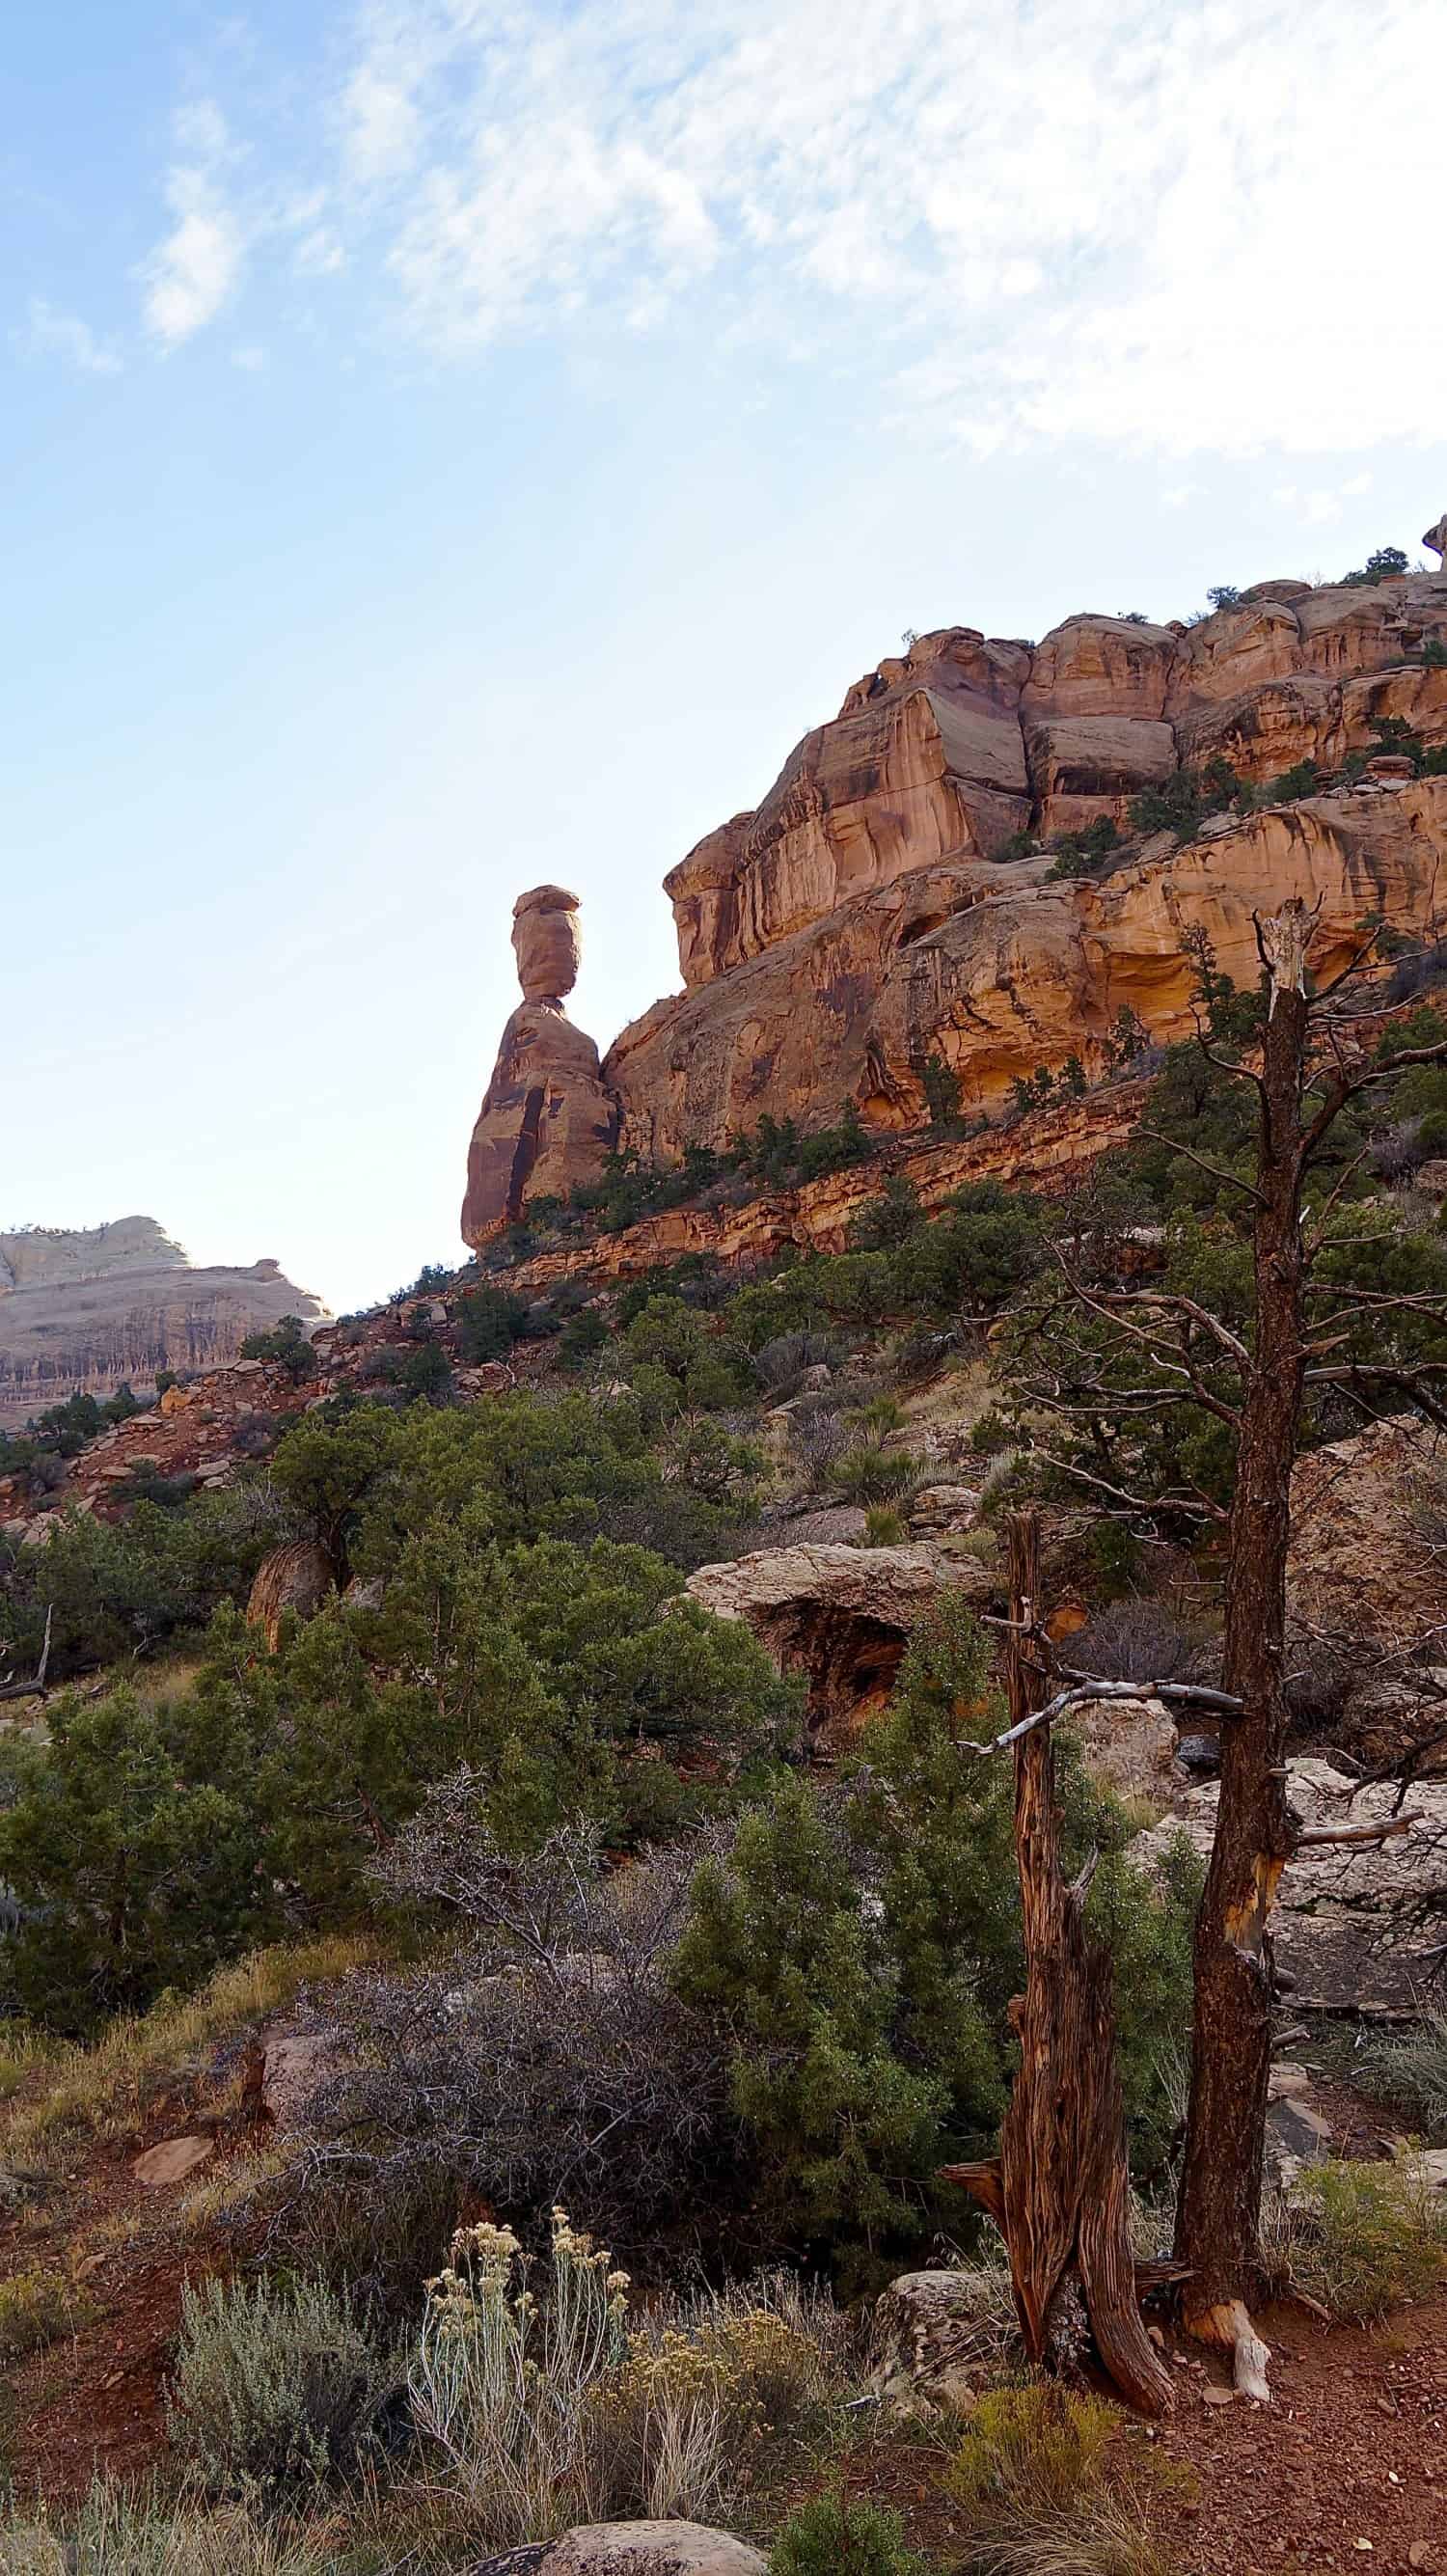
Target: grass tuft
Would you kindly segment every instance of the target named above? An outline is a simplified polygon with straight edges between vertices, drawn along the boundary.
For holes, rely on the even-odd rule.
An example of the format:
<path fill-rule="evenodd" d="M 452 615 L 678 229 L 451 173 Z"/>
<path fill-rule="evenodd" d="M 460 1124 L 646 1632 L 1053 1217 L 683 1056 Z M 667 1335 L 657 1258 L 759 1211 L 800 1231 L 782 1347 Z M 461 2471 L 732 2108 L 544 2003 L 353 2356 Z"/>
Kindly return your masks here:
<path fill-rule="evenodd" d="M 1343 2322 L 1364 2323 L 1380 2319 L 1392 2309 L 1428 2297 L 1447 2274 L 1447 2202 L 1434 2188 L 1418 2157 L 1408 2149 L 1386 2163 L 1330 2162 L 1304 2168 L 1287 2190 L 1266 2206 L 1262 2233 L 1269 2264 L 1283 2288 L 1295 2285 Z"/>

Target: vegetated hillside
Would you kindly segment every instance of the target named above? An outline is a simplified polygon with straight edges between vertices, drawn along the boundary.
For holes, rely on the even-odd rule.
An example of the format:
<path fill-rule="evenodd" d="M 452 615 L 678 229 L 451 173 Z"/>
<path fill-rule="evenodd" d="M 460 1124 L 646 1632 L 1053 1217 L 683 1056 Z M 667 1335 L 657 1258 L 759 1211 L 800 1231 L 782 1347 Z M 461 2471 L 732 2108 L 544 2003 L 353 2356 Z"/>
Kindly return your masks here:
<path fill-rule="evenodd" d="M 132 1217 L 84 1231 L 34 1227 L 0 1237 L 0 1429 L 16 1429 L 35 1413 L 78 1394 L 105 1401 L 123 1385 L 148 1391 L 160 1370 L 190 1369 L 233 1358 L 247 1335 L 292 1313 L 314 1320 L 326 1314 L 321 1302 L 285 1279 L 274 1259 L 243 1267 L 193 1267 L 180 1247 L 149 1217 Z"/>
<path fill-rule="evenodd" d="M 597 1170 L 614 1144 L 656 1163 L 723 1146 L 765 1114 L 827 1125 L 851 1103 L 870 1131 L 910 1129 L 926 1114 L 933 1065 L 953 1084 L 964 1114 L 996 1113 L 1016 1080 L 1078 1061 L 1092 1077 L 1105 1066 L 1122 1013 L 1165 1041 L 1190 1028 L 1187 934 L 1209 937 L 1221 972 L 1248 983 L 1256 972 L 1252 915 L 1298 895 L 1319 908 L 1315 955 L 1323 975 L 1347 957 L 1364 914 L 1379 912 L 1403 934 L 1436 934 L 1447 824 L 1447 578 L 1406 571 L 1405 558 L 1384 549 L 1358 577 L 1334 584 L 1264 581 L 1189 624 L 1083 614 L 1032 646 L 955 626 L 916 639 L 849 690 L 838 716 L 804 738 L 761 805 L 710 834 L 668 877 L 684 987 L 622 1032 L 602 1059 L 562 1008 L 576 969 L 576 899 L 550 887 L 521 898 L 520 930 L 548 897 L 568 966 L 550 953 L 509 1026 L 474 1138 L 463 1237 L 475 1246 L 533 1197 L 555 1195 Z"/>
<path fill-rule="evenodd" d="M 565 1192 L 532 1193 L 462 1270 L 429 1269 L 380 1311 L 309 1331 L 286 1318 L 137 1410 L 72 1400 L 0 1450 L 0 1881 L 4 1882 L 0 2339 L 18 2503 L 0 2531 L 7 2566 L 457 2570 L 605 2519 L 614 2555 L 670 2554 L 726 2576 L 862 2559 L 884 2576 L 955 2567 L 1247 2570 L 1261 2555 L 1250 2468 L 1272 2483 L 1284 2556 L 1341 2560 L 1359 2538 L 1400 2563 L 1430 2533 L 1447 2246 L 1438 2160 L 1382 2159 L 1384 2130 L 1447 2145 L 1443 2032 L 1420 1993 L 1442 1933 L 1440 1655 L 1447 1486 L 1431 1386 L 1447 1365 L 1447 979 L 1435 945 L 1369 923 L 1324 1042 L 1363 1076 L 1306 1191 L 1333 1366 L 1309 1384 L 1293 1492 L 1290 1797 L 1316 1832 L 1353 1818 L 1343 1849 L 1303 1848 L 1278 1905 L 1281 1997 L 1269 2143 L 1269 2277 L 1316 2303 L 1270 2328 L 1289 2435 L 1247 2413 L 1155 2296 L 1178 2410 L 1149 2446 L 1103 2400 L 1027 2376 L 998 2244 L 941 2169 L 990 2155 L 1015 2074 L 1023 1947 L 1001 1695 L 1005 1516 L 1030 1504 L 1044 1529 L 1038 1650 L 1096 1683 L 1057 1748 L 1062 1855 L 1108 1965 L 1141 2244 L 1168 2244 L 1179 2173 L 1193 1917 L 1215 1813 L 1221 1717 L 1188 1694 L 1219 1681 L 1233 1408 L 1250 1365 L 1261 987 L 1194 936 L 1177 961 L 1202 1031 L 1162 1047 L 1124 1010 L 1096 1055 L 1030 1065 L 983 1128 L 938 1057 L 916 1126 L 879 1134 L 850 1102 L 771 1111 L 673 1161 L 617 1151 Z M 1412 2304 L 1410 2375 L 1369 2322 Z M 583 2576 L 601 2544 L 583 2537 L 545 2566 Z M 128 2504 L 113 2477 L 160 2480 Z"/>

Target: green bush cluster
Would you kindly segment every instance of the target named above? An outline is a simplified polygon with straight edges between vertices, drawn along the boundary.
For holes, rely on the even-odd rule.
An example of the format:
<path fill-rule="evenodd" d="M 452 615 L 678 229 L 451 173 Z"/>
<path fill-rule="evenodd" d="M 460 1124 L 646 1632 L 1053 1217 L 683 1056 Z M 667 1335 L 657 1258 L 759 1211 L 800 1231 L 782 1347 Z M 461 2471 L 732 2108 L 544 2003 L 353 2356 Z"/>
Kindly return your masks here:
<path fill-rule="evenodd" d="M 281 1367 L 292 1380 L 299 1383 L 318 1374 L 316 1358 L 300 1318 L 287 1315 L 273 1328 L 256 1332 L 246 1338 L 241 1345 L 241 1355 L 244 1359 L 261 1361 Z"/>
<path fill-rule="evenodd" d="M 1013 1838 L 1013 1782 L 1008 1763 L 961 1760 L 958 1737 L 993 1731 L 987 1635 L 958 1599 L 946 1595 L 915 1634 L 889 1709 L 864 1732 L 855 1782 L 844 1801 L 791 1780 L 745 1817 L 729 1857 L 701 1865 L 675 1970 L 681 1996 L 729 2033 L 732 2105 L 747 2137 L 764 2206 L 858 2268 L 875 2248 L 916 2244 L 938 2219 L 932 2179 L 940 2163 L 975 2151 L 995 2130 L 1014 2056 L 1007 2005 L 1024 1976 Z M 1147 2162 L 1158 2162 L 1173 2113 L 1161 2066 L 1167 2038 L 1189 2013 L 1191 1921 L 1200 1889 L 1199 1867 L 1182 1844 L 1157 1892 L 1128 1867 L 1126 1818 L 1063 1744 L 1059 1772 L 1068 1866 L 1101 1853 L 1090 1897 L 1091 1922 L 1113 1949 L 1126 2102 Z"/>

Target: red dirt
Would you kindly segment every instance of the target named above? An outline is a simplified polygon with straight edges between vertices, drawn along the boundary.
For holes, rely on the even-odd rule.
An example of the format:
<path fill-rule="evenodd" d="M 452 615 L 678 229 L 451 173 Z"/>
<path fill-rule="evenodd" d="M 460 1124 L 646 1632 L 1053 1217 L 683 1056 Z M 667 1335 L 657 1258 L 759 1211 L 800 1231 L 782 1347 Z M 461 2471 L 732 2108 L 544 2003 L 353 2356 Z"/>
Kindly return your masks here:
<path fill-rule="evenodd" d="M 1229 2384 L 1213 2361 L 1177 2369 L 1181 2389 L 1176 2416 L 1153 2443 L 1169 2460 L 1187 2465 L 1200 2481 L 1199 2501 L 1163 2513 L 1160 2526 L 1176 2550 L 1179 2576 L 1252 2576 L 1283 2567 L 1307 2576 L 1362 2566 L 1447 2576 L 1447 2299 L 1440 2298 L 1367 2330 L 1318 2327 L 1296 2310 L 1268 2311 L 1259 2321 L 1273 2352 L 1273 2404 L 1260 2410 L 1245 2400 L 1208 2404 L 1203 2393 Z"/>

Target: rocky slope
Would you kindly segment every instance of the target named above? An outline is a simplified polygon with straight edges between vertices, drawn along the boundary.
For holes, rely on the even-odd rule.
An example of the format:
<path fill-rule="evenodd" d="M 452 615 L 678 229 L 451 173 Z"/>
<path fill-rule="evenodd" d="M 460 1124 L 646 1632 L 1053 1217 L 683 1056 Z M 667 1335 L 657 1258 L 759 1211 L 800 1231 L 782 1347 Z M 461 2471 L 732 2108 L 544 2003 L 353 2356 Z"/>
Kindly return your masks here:
<path fill-rule="evenodd" d="M 292 1313 L 309 1322 L 326 1316 L 322 1302 L 286 1279 L 273 1259 L 245 1267 L 192 1268 L 181 1248 L 149 1217 L 130 1217 L 90 1230 L 33 1229 L 0 1236 L 0 1429 L 15 1430 L 34 1414 L 81 1391 L 103 1399 L 126 1381 L 139 1393 L 153 1386 L 158 1368 L 184 1371 L 217 1365 L 235 1357 L 246 1337 Z"/>
<path fill-rule="evenodd" d="M 1321 906 L 1322 964 L 1346 953 L 1364 913 L 1378 909 L 1401 931 L 1438 929 L 1447 856 L 1447 778 L 1412 778 L 1410 764 L 1380 754 L 1382 725 L 1403 724 L 1431 748 L 1447 741 L 1447 577 L 1436 573 L 1361 585 L 1269 581 L 1193 627 L 1074 616 L 1035 646 L 954 627 L 923 637 L 850 688 L 838 716 L 801 742 L 761 805 L 710 834 L 668 877 L 685 988 L 623 1031 L 602 1062 L 601 1085 L 623 1145 L 668 1161 L 690 1143 L 716 1146 L 767 1111 L 822 1122 L 852 1096 L 871 1125 L 907 1129 L 923 1117 L 923 1064 L 936 1053 L 957 1073 L 966 1110 L 999 1104 L 1014 1077 L 1077 1055 L 1096 1071 L 1107 1032 L 1124 1007 L 1162 1038 L 1189 1025 L 1185 933 L 1205 930 L 1225 971 L 1247 982 L 1256 974 L 1252 913 L 1298 893 Z M 1243 816 L 1222 812 L 1182 845 L 1171 832 L 1137 839 L 1094 880 L 1054 878 L 1049 855 L 1014 856 L 1022 833 L 1039 841 L 1107 817 L 1124 827 L 1133 797 L 1219 759 L 1257 788 L 1306 759 L 1335 772 L 1355 754 L 1369 759 L 1365 776 Z M 545 1063 L 510 1069 L 513 1093 L 536 1092 L 577 1160 L 608 1149 L 595 1076 L 569 1124 L 567 1049 Z M 509 1192 L 471 1193 L 464 1232 L 476 1244 L 538 1187 L 508 1162 Z"/>

